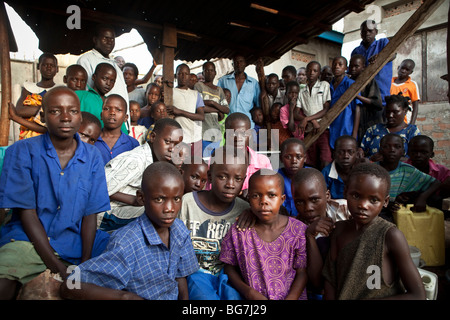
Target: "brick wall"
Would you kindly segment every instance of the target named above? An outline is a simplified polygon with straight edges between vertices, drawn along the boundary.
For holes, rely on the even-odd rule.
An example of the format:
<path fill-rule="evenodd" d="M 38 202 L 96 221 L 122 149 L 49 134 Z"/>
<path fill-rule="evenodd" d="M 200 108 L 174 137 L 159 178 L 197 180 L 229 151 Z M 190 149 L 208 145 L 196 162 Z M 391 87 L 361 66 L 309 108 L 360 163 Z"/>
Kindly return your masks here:
<path fill-rule="evenodd" d="M 433 140 L 435 144 L 434 152 L 436 156 L 432 159 L 437 163 L 442 164 L 450 168 L 450 104 L 446 102 L 441 103 L 431 103 L 419 104 L 419 111 L 416 124 L 424 135 L 430 136 Z"/>

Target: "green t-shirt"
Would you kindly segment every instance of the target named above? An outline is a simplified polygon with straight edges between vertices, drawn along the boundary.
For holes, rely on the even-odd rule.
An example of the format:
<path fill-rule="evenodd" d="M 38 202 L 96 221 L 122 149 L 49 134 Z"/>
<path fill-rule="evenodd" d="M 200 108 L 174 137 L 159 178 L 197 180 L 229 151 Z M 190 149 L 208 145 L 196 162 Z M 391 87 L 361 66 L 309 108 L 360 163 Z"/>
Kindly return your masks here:
<path fill-rule="evenodd" d="M 88 90 L 76 90 L 75 92 L 80 100 L 80 108 L 82 112 L 88 112 L 92 114 L 100 120 L 103 129 L 103 122 L 101 119 L 101 115 L 103 103 L 102 97 L 92 88 L 88 86 Z M 122 125 L 121 130 L 123 133 L 128 134 L 128 131 L 125 122 Z"/>

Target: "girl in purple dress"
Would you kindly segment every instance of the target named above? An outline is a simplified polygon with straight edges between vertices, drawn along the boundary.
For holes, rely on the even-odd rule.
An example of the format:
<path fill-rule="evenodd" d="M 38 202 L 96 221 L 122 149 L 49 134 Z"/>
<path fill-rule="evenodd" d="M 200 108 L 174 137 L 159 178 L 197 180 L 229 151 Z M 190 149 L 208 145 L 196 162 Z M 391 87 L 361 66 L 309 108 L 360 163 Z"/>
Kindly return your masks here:
<path fill-rule="evenodd" d="M 235 222 L 222 241 L 220 260 L 226 264 L 224 269 L 229 278 L 230 283 L 237 289 L 246 300 L 260 300 L 264 299 L 277 300 L 291 299 L 296 300 L 307 300 L 305 288 L 307 282 L 306 269 L 307 261 L 305 231 L 307 227 L 304 223 L 294 218 L 279 214 L 279 210 L 285 199 L 283 177 L 278 173 L 263 168 L 250 177 L 248 197 L 252 213 L 257 217 L 254 227 L 244 230 L 238 230 Z"/>

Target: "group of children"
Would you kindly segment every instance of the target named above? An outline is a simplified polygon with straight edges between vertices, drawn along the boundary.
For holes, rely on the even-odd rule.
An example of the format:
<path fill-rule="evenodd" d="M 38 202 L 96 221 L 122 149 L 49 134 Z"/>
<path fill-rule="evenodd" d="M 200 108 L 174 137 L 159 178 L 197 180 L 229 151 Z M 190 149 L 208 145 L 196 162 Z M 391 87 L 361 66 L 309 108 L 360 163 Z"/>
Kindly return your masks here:
<path fill-rule="evenodd" d="M 411 259 L 406 239 L 393 223 L 392 214 L 404 204 L 414 202 L 414 211 L 423 211 L 428 203 L 438 206 L 441 199 L 450 194 L 450 170 L 433 162 L 433 141 L 419 132 L 405 138 L 401 133 L 417 119 L 417 104 L 413 104 L 411 123 L 404 122 L 409 101 L 384 95 L 373 80 L 307 151 L 302 141 L 305 135 L 318 133 L 321 119 L 360 74 L 368 60 L 362 52 L 352 56 L 349 69 L 345 57 L 334 58 L 330 71 L 314 60 L 298 72 L 299 83 L 287 76 L 295 70 L 283 69 L 284 95 L 278 96 L 278 88 L 266 88 L 275 95 L 269 111 L 271 129 L 279 129 L 281 168 L 273 168 L 269 158 L 252 149 L 251 119 L 257 130 L 265 127 L 264 114 L 260 108 L 251 109 L 252 119 L 240 112 L 229 113 L 230 92 L 214 85 L 215 67 L 210 61 L 203 65 L 204 80 L 192 85 L 189 67 L 182 63 L 176 70 L 177 86 L 174 90 L 173 105 L 167 106 L 161 101 L 161 87 L 155 83 L 147 85 L 145 103 L 125 100 L 118 94 L 108 95 L 116 79 L 116 69 L 106 62 L 98 64 L 92 76 L 93 87 L 86 86 L 88 74 L 80 65 L 69 66 L 63 79 L 68 87 L 56 87 L 52 79 L 58 70 L 54 55 L 43 54 L 39 62 L 42 79 L 33 90 L 24 88 L 16 107 L 10 105 L 10 118 L 38 135 L 33 138 L 28 134 L 7 149 L 0 178 L 0 208 L 11 208 L 11 220 L 2 226 L 0 238 L 0 296 L 4 299 L 15 299 L 20 288 L 47 269 L 63 278 L 60 295 L 67 299 L 189 299 L 195 300 L 274 299 L 425 299 L 425 291 L 418 271 Z M 380 266 L 383 287 L 374 289 L 367 285 L 367 268 L 372 265 Z M 365 22 L 361 27 L 362 47 L 372 50 L 376 27 Z M 399 66 L 399 77 L 392 81 L 393 88 L 408 80 L 413 68 L 410 60 Z M 137 78 L 133 65 L 124 64 L 123 71 L 127 82 Z M 369 142 L 372 157 L 360 147 Z M 196 157 L 198 150 L 211 157 Z M 77 265 L 72 273 L 67 272 L 69 265 Z M 35 105 L 23 102 L 36 98 Z M 361 128 L 368 128 L 361 139 Z M 379 130 L 368 130 L 379 125 Z"/>

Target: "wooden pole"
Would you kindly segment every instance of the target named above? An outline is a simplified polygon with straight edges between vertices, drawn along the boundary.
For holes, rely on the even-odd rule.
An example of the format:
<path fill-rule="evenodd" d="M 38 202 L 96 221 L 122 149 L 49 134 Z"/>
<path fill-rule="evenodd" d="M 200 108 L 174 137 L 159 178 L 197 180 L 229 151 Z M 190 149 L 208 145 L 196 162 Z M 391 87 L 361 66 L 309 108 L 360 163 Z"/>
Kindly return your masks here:
<path fill-rule="evenodd" d="M 4 2 L 2 2 L 0 6 L 0 54 L 1 76 L 1 103 L 0 126 L 0 146 L 7 146 L 8 142 L 10 125 L 9 112 L 9 104 L 11 101 L 12 96 L 11 83 L 11 69 L 9 51 L 9 44 L 7 23 L 8 19 Z"/>
<path fill-rule="evenodd" d="M 425 0 L 421 6 L 416 11 L 405 23 L 390 41 L 386 47 L 379 53 L 377 58 L 374 63 L 369 65 L 360 75 L 357 79 L 345 92 L 332 107 L 322 119 L 320 122 L 320 128 L 318 133 L 314 135 L 309 135 L 304 139 L 305 147 L 309 148 L 317 139 L 339 115 L 347 106 L 378 73 L 390 59 L 404 41 L 413 34 L 428 17 L 442 4 L 444 0 Z"/>
<path fill-rule="evenodd" d="M 175 26 L 170 24 L 164 24 L 163 31 L 162 46 L 163 44 L 163 69 L 164 91 L 164 101 L 165 105 L 173 105 L 173 96 L 174 74 L 174 63 L 175 49 L 177 45 L 177 32 Z"/>

